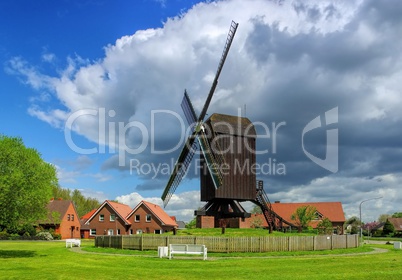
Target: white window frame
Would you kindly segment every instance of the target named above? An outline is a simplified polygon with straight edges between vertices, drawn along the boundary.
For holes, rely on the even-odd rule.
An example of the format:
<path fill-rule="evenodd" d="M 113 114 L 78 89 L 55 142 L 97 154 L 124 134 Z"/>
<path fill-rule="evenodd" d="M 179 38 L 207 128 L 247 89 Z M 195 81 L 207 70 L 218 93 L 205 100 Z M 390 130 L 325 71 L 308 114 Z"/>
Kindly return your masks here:
<path fill-rule="evenodd" d="M 89 235 L 91 236 L 95 236 L 96 234 L 96 229 L 90 229 Z"/>
<path fill-rule="evenodd" d="M 116 215 L 114 214 L 110 214 L 110 221 L 112 222 L 116 221 Z M 113 217 L 113 218 L 112 219 L 112 217 Z"/>
<path fill-rule="evenodd" d="M 103 222 L 104 220 L 104 214 L 100 214 L 99 217 L 99 221 Z"/>
<path fill-rule="evenodd" d="M 154 234 L 162 234 L 163 230 L 159 229 L 155 229 L 154 232 Z"/>
<path fill-rule="evenodd" d="M 141 215 L 137 214 L 135 216 L 135 222 L 140 222 L 140 216 Z M 138 218 L 138 219 L 137 220 L 137 218 Z"/>
<path fill-rule="evenodd" d="M 152 220 L 152 215 L 151 214 L 147 214 L 146 217 L 146 222 L 151 222 Z"/>

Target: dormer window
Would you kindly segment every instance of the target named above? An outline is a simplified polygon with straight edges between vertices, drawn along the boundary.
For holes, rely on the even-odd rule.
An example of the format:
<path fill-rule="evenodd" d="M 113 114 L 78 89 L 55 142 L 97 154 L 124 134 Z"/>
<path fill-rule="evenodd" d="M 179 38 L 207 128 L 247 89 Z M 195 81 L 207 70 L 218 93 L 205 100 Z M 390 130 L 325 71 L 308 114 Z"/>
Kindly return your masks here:
<path fill-rule="evenodd" d="M 316 211 L 314 216 L 314 220 L 322 220 L 323 216 L 320 212 Z"/>

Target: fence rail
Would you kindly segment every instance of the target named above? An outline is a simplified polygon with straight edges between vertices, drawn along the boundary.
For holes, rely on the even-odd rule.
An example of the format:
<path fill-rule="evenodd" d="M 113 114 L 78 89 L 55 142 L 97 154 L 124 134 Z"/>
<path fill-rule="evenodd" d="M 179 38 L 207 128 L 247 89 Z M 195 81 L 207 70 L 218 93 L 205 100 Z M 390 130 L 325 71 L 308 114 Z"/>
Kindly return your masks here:
<path fill-rule="evenodd" d="M 106 247 L 122 249 L 149 250 L 156 250 L 160 246 L 167 246 L 170 244 L 200 244 L 204 245 L 208 248 L 208 252 L 260 252 L 283 251 L 303 251 L 326 250 L 349 248 L 355 248 L 359 246 L 358 235 L 340 235 L 318 236 L 306 236 L 256 237 L 213 237 L 191 236 L 175 236 L 153 235 L 144 235 L 97 236 L 95 239 L 95 246 L 100 247 Z"/>

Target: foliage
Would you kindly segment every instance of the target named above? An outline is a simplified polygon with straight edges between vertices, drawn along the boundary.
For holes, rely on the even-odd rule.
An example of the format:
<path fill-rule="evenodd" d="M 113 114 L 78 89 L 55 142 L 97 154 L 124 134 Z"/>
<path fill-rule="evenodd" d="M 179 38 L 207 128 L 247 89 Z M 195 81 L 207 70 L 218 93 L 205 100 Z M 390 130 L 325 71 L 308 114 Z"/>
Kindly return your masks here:
<path fill-rule="evenodd" d="M 391 217 L 391 215 L 387 214 L 381 214 L 378 218 L 378 223 L 385 223 L 387 219 Z"/>
<path fill-rule="evenodd" d="M 316 217 L 316 213 L 317 211 L 315 207 L 310 205 L 305 205 L 307 206 L 302 206 L 296 209 L 295 213 L 292 214 L 291 218 L 299 228 L 300 233 L 302 229 L 307 228 L 308 224 Z"/>
<path fill-rule="evenodd" d="M 387 236 L 394 233 L 395 229 L 392 223 L 388 220 L 387 220 L 384 225 L 383 228 L 383 235 L 386 236 Z"/>
<path fill-rule="evenodd" d="M 34 149 L 25 147 L 21 138 L 12 138 L 0 135 L 0 225 L 15 232 L 21 224 L 33 224 L 46 215 L 46 206 L 51 196 L 51 189 L 53 185 L 57 184 L 56 170 L 54 166 L 44 161 L 39 153 Z"/>
<path fill-rule="evenodd" d="M 367 235 L 372 234 L 376 232 L 381 223 L 376 221 L 368 223 L 365 223 L 362 227 L 363 231 L 363 235 L 369 236 Z"/>
<path fill-rule="evenodd" d="M 185 227 L 187 228 L 185 229 L 192 229 L 196 228 L 196 218 L 192 219 L 189 223 L 187 223 Z"/>
<path fill-rule="evenodd" d="M 402 218 L 402 212 L 395 212 L 392 216 L 392 218 Z"/>
<path fill-rule="evenodd" d="M 259 217 L 255 217 L 251 219 L 250 226 L 253 228 L 262 228 L 263 226 L 263 220 Z"/>
<path fill-rule="evenodd" d="M 332 234 L 333 232 L 333 227 L 332 222 L 327 218 L 325 218 L 319 222 L 317 226 L 317 227 L 319 234 Z"/>
<path fill-rule="evenodd" d="M 262 214 L 262 211 L 260 206 L 256 205 L 252 208 L 251 213 L 252 214 Z"/>
<path fill-rule="evenodd" d="M 53 236 L 51 235 L 52 234 L 46 231 L 42 231 L 38 233 L 37 234 L 36 236 L 40 238 L 38 239 L 45 240 L 49 240 L 47 241 L 53 240 Z"/>
<path fill-rule="evenodd" d="M 94 209 L 97 209 L 101 204 L 97 199 L 84 197 L 80 191 L 76 189 L 72 191 L 70 189 L 66 189 L 59 187 L 61 186 L 55 185 L 52 190 L 53 196 L 55 198 L 61 198 L 64 200 L 71 200 L 73 203 L 76 209 L 78 216 L 81 217 L 87 213 Z"/>
<path fill-rule="evenodd" d="M 359 231 L 359 227 L 360 229 L 361 222 L 359 218 L 355 216 L 350 217 L 345 223 L 346 227 L 350 225 L 351 227 L 351 229 L 345 231 L 351 234 L 357 234 Z"/>

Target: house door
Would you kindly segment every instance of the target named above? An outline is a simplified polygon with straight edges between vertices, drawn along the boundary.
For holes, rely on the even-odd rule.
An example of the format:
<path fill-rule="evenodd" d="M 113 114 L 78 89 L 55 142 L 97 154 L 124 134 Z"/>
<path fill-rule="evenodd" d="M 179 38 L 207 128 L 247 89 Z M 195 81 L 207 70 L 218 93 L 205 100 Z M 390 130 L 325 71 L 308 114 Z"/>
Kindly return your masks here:
<path fill-rule="evenodd" d="M 113 229 L 109 229 L 108 231 L 108 235 L 113 235 Z"/>
<path fill-rule="evenodd" d="M 71 226 L 71 238 L 75 237 L 74 236 L 74 232 L 75 226 Z"/>

